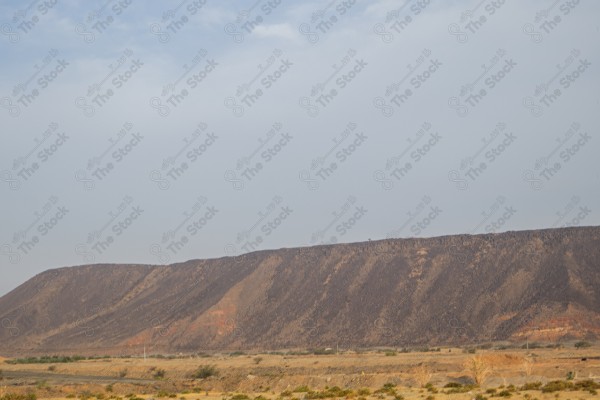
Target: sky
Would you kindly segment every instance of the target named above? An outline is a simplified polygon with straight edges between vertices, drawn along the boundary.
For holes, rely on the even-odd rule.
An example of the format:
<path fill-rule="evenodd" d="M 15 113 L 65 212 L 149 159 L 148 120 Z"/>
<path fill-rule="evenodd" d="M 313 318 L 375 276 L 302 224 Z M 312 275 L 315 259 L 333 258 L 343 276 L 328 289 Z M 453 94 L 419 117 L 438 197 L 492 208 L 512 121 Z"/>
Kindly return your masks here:
<path fill-rule="evenodd" d="M 113 263 L 169 264 L 191 259 L 233 256 L 259 250 L 396 238 L 485 233 L 600 224 L 600 73 L 600 2 L 556 0 L 454 0 L 306 1 L 272 0 L 217 1 L 213 0 L 113 0 L 91 1 L 60 0 L 0 1 L 0 296 L 42 271 L 65 266 Z"/>

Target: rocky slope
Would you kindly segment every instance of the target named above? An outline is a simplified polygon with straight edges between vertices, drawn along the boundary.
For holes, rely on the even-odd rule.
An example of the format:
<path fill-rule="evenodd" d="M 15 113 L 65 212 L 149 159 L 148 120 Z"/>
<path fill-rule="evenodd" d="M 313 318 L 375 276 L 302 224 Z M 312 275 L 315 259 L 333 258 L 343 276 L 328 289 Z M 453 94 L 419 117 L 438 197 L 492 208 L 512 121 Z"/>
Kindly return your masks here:
<path fill-rule="evenodd" d="M 600 338 L 600 227 L 582 227 L 479 235 L 460 235 L 420 239 L 398 239 L 256 252 L 236 257 L 194 261 L 166 266 L 127 265 L 93 265 L 56 269 L 39 274 L 0 299 L 0 354 L 34 353 L 139 354 L 145 346 L 149 352 L 191 352 L 220 349 L 274 349 L 279 348 L 401 346 L 433 344 L 468 343 L 501 340 L 553 341 L 580 338 Z"/>

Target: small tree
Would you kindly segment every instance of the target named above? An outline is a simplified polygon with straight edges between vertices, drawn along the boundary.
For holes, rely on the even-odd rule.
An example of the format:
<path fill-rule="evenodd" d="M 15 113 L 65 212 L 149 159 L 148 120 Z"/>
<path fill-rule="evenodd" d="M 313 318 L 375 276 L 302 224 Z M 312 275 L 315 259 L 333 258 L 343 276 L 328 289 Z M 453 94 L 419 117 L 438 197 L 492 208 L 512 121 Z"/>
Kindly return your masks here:
<path fill-rule="evenodd" d="M 425 387 L 430 381 L 433 375 L 429 368 L 424 364 L 422 364 L 413 369 L 413 372 L 414 378 L 417 384 L 421 387 Z"/>
<path fill-rule="evenodd" d="M 467 373 L 471 376 L 475 383 L 479 386 L 483 385 L 487 377 L 491 374 L 492 370 L 486 360 L 480 355 L 474 356 L 466 360 L 464 366 Z"/>
<path fill-rule="evenodd" d="M 524 372 L 526 376 L 531 376 L 533 371 L 534 361 L 532 358 L 529 358 L 527 357 L 523 359 L 523 362 L 522 367 Z"/>

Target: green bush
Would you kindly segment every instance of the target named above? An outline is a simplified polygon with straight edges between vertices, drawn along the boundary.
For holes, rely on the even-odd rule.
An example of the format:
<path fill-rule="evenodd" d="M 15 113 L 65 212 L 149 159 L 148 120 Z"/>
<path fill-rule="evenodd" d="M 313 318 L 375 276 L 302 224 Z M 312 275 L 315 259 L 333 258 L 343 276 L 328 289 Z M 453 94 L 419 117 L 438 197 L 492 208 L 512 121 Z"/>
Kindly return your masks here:
<path fill-rule="evenodd" d="M 247 400 L 251 399 L 245 394 L 237 394 L 233 396 L 232 395 L 231 400 Z"/>

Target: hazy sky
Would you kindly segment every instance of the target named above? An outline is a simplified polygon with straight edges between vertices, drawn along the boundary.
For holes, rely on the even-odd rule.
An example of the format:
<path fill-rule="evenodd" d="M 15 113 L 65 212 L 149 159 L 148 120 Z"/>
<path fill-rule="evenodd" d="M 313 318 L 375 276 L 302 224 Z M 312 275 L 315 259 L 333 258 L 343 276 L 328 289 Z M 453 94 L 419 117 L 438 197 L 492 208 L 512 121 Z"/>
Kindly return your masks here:
<path fill-rule="evenodd" d="M 482 233 L 600 223 L 600 76 L 600 2 L 555 0 L 393 1 L 187 0 L 5 1 L 1 1 L 0 69 L 0 295 L 48 268 L 91 263 L 167 263 L 240 254 L 255 250 L 396 237 L 424 237 L 460 233 Z"/>

